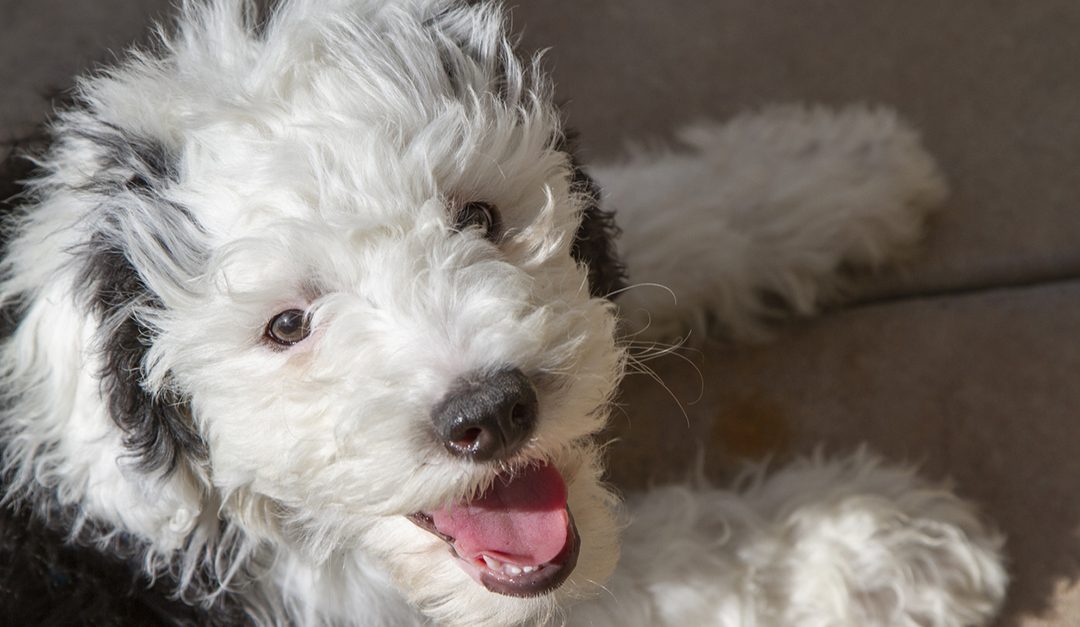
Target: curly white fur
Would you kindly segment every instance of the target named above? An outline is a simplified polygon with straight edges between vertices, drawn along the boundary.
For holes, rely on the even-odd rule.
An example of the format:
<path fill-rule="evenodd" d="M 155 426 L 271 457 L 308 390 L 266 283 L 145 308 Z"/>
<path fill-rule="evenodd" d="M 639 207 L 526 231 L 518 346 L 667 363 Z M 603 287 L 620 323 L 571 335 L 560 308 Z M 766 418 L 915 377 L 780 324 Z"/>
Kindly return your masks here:
<path fill-rule="evenodd" d="M 673 487 L 632 498 L 624 511 L 604 484 L 593 436 L 602 426 L 625 360 L 612 303 L 589 295 L 587 269 L 570 255 L 587 197 L 572 184 L 572 162 L 559 145 L 563 132 L 543 73 L 514 55 L 498 6 L 443 0 L 290 0 L 258 28 L 250 5 L 240 0 L 186 1 L 177 28 L 157 53 L 134 53 L 122 64 L 79 82 L 80 105 L 61 114 L 4 264 L 3 301 L 23 306 L 22 321 L 3 349 L 5 467 L 15 481 L 8 498 L 76 511 L 70 532 L 129 537 L 143 549 L 148 573 L 171 573 L 191 603 L 235 592 L 258 623 L 397 625 L 436 622 L 461 625 L 528 623 L 786 625 L 977 624 L 990 618 L 1005 589 L 998 541 L 957 498 L 864 455 L 838 461 L 810 460 L 756 481 L 744 493 Z M 688 133 L 692 153 L 637 157 L 625 166 L 597 169 L 623 217 L 623 251 L 635 280 L 661 282 L 678 292 L 691 313 L 675 313 L 639 288 L 623 295 L 623 311 L 649 310 L 661 333 L 709 310 L 738 335 L 757 330 L 763 291 L 777 292 L 801 313 L 833 289 L 840 262 L 877 263 L 918 237 L 924 207 L 941 197 L 941 182 L 913 135 L 888 113 L 775 110 Z M 541 414 L 522 459 L 549 461 L 564 475 L 583 546 L 576 571 L 556 593 L 524 599 L 493 594 L 463 574 L 440 541 L 403 516 L 467 498 L 488 486 L 503 468 L 453 459 L 428 437 L 431 407 L 463 373 L 508 364 L 527 372 L 536 384 Z M 144 468 L 118 424 L 104 377 L 117 336 L 130 327 L 146 354 L 126 373 L 154 403 L 184 405 L 177 420 L 205 445 L 205 458 L 178 450 L 173 467 Z M 495 203 L 502 211 L 506 236 L 496 245 L 472 231 L 454 232 L 449 206 L 475 198 Z M 269 317 L 291 307 L 311 312 L 312 336 L 286 351 L 269 347 L 261 336 Z M 104 263 L 132 266 L 135 295 L 121 294 L 85 268 Z M 608 585 L 619 554 L 618 520 L 625 515 L 621 567 Z M 161 164 L 143 154 L 144 144 L 160 150 Z"/>
<path fill-rule="evenodd" d="M 841 291 L 843 267 L 876 267 L 905 253 L 922 239 L 924 218 L 944 200 L 946 187 L 932 158 L 923 149 L 916 134 L 889 109 L 853 107 L 837 112 L 818 107 L 778 106 L 739 116 L 724 125 L 703 123 L 683 130 L 679 137 L 689 149 L 674 153 L 633 151 L 625 163 L 594 170 L 623 223 L 632 225 L 621 240 L 638 286 L 620 297 L 620 308 L 631 329 L 649 336 L 670 337 L 714 323 L 712 330 L 739 339 L 759 339 L 768 333 L 767 322 L 781 316 L 811 314 Z"/>

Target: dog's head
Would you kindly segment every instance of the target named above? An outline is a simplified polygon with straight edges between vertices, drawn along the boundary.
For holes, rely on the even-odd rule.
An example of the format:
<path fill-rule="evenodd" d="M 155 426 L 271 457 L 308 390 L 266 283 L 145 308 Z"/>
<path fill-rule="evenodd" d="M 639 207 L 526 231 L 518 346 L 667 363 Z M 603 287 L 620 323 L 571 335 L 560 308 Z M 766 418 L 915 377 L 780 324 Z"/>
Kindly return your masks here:
<path fill-rule="evenodd" d="M 596 207 L 596 191 L 571 158 L 548 85 L 534 63 L 522 63 L 507 40 L 499 8 L 437 0 L 287 1 L 269 20 L 255 20 L 242 1 L 187 5 L 179 30 L 153 54 L 142 54 L 81 84 L 76 107 L 62 114 L 33 209 L 8 261 L 10 275 L 34 275 L 32 252 L 49 249 L 95 328 L 91 359 L 103 399 L 143 477 L 192 482 L 201 509 L 220 506 L 221 517 L 247 534 L 319 564 L 356 552 L 387 570 L 407 596 L 436 618 L 465 622 L 526 620 L 552 610 L 555 596 L 584 593 L 609 574 L 616 556 L 613 524 L 591 437 L 605 422 L 605 407 L 623 369 L 613 309 L 604 298 L 621 278 L 610 247 L 611 223 Z M 46 291 L 32 284 L 23 295 Z"/>

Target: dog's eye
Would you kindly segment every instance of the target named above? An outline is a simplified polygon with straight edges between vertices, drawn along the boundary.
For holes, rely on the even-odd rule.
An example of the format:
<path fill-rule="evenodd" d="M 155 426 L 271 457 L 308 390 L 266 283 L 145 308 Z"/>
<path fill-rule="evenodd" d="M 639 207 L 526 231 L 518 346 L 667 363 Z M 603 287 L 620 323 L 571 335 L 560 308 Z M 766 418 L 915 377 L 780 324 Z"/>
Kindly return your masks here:
<path fill-rule="evenodd" d="M 275 343 L 285 346 L 290 346 L 299 342 L 306 338 L 310 334 L 309 321 L 306 312 L 296 309 L 290 309 L 277 314 L 268 323 L 265 332 L 265 336 Z"/>
<path fill-rule="evenodd" d="M 481 201 L 473 201 L 461 205 L 456 212 L 454 223 L 454 230 L 459 232 L 469 228 L 479 228 L 486 238 L 493 240 L 498 236 L 501 225 L 501 219 L 497 208 L 489 203 Z"/>

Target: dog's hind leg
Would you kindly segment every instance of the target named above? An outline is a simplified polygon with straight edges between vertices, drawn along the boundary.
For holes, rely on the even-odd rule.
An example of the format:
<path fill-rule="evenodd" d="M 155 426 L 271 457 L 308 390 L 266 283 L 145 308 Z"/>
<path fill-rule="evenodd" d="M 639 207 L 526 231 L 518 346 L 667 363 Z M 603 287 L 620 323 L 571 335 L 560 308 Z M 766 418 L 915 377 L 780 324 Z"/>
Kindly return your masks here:
<path fill-rule="evenodd" d="M 799 460 L 766 478 L 761 471 L 749 474 L 738 491 L 680 486 L 654 490 L 627 500 L 629 525 L 624 533 L 621 563 L 601 599 L 572 608 L 571 625 L 699 625 L 703 627 L 878 626 L 912 626 L 961 627 L 987 624 L 1004 598 L 1007 576 L 1002 564 L 1000 535 L 984 527 L 971 507 L 944 488 L 926 483 L 908 469 L 887 466 L 863 451 L 846 458 L 827 460 L 820 456 Z"/>
<path fill-rule="evenodd" d="M 917 135 L 889 110 L 855 107 L 835 112 L 824 109 L 783 106 L 739 116 L 723 125 L 701 124 L 679 134 L 685 149 L 659 152 L 634 151 L 623 164 L 590 169 L 604 191 L 605 205 L 614 210 L 623 233 L 618 245 L 633 285 L 617 297 L 628 332 L 670 338 L 692 329 L 695 334 L 707 330 L 739 340 L 765 336 L 768 322 L 784 315 L 808 315 L 840 292 L 844 267 L 875 266 L 893 259 L 920 241 L 925 215 L 945 198 L 945 186 L 932 158 L 923 150 Z"/>

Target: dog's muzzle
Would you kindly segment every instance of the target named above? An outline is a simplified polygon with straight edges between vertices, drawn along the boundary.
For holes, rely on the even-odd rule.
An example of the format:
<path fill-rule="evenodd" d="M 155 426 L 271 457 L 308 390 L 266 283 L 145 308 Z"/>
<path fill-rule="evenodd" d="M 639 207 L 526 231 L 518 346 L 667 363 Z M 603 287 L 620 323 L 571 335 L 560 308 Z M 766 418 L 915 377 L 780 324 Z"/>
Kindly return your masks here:
<path fill-rule="evenodd" d="M 558 588 L 575 568 L 580 542 L 567 502 L 567 487 L 559 470 L 544 461 L 518 462 L 513 467 L 502 468 L 489 487 L 469 500 L 411 514 L 408 519 L 445 541 L 462 568 L 489 591 L 511 596 L 526 597 L 546 594 Z M 452 455 L 473 462 L 504 462 L 518 453 L 536 430 L 538 415 L 537 394 L 528 378 L 517 368 L 474 374 L 461 378 L 431 413 L 436 437 Z"/>
<path fill-rule="evenodd" d="M 432 415 L 436 436 L 448 451 L 456 456 L 482 462 L 508 458 L 517 452 L 535 430 L 538 412 L 537 394 L 528 378 L 517 368 L 463 377 L 434 409 Z"/>

